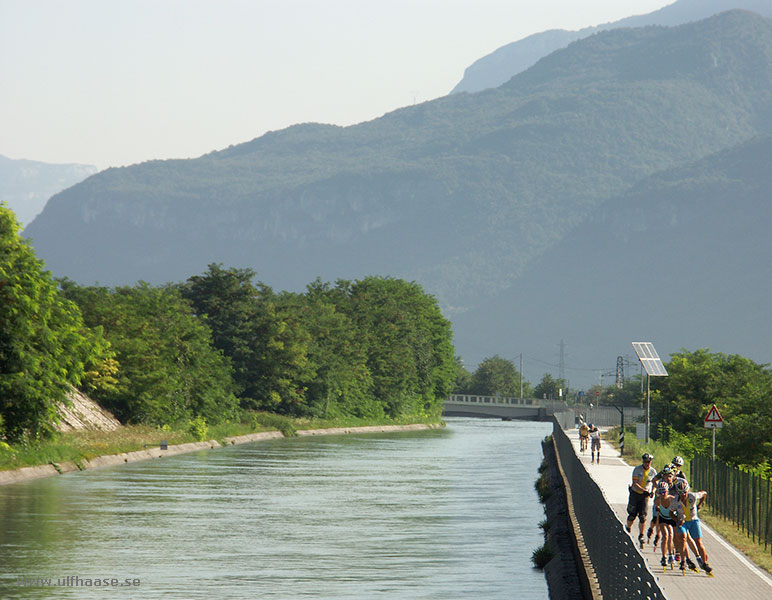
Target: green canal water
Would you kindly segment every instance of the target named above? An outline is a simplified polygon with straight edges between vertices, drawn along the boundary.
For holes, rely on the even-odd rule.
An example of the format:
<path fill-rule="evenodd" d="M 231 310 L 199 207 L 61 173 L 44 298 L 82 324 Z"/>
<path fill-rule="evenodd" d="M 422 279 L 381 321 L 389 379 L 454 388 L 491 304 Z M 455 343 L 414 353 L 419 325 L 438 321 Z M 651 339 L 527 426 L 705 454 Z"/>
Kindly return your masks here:
<path fill-rule="evenodd" d="M 444 430 L 375 435 L 355 435 L 289 439 L 243 445 L 8 485 L 0 487 L 0 598 L 251 598 L 284 599 L 305 598 L 545 599 L 549 596 L 543 574 L 531 567 L 530 554 L 543 540 L 538 524 L 544 517 L 533 486 L 541 459 L 540 440 L 550 433 L 551 424 L 451 418 Z"/>

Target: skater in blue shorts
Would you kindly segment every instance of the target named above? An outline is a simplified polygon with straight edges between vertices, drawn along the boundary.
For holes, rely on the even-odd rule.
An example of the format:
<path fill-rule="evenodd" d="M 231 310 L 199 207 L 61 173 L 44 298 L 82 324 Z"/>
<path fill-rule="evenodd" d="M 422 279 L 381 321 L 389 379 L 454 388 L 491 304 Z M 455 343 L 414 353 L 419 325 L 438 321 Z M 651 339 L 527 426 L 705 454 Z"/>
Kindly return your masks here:
<path fill-rule="evenodd" d="M 708 563 L 708 557 L 703 543 L 698 510 L 707 496 L 707 492 L 703 491 L 691 492 L 685 479 L 677 479 L 675 483 L 676 500 L 670 503 L 670 511 L 678 525 L 676 536 L 681 548 L 682 558 L 686 553 L 686 539 L 687 533 L 694 540 L 701 559 L 700 565 L 709 576 L 713 575 L 713 570 Z M 686 570 L 683 558 L 680 565 L 681 571 Z"/>

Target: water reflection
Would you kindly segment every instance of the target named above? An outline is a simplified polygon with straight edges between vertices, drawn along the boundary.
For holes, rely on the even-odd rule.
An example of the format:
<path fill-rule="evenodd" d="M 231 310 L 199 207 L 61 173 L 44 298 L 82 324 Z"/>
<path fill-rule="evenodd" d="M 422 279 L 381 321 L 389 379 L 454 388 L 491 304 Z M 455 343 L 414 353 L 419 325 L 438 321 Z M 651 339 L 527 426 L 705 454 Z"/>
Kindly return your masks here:
<path fill-rule="evenodd" d="M 542 542 L 538 523 L 544 516 L 532 486 L 540 459 L 539 441 L 550 432 L 548 424 L 450 419 L 446 430 L 277 440 L 74 474 L 0 487 L 0 596 L 32 598 L 102 598 L 114 595 L 92 587 L 19 587 L 17 578 L 64 577 L 140 579 L 140 590 L 125 590 L 129 597 L 158 598 L 444 598 L 548 598 L 544 577 L 530 566 L 531 551 Z"/>

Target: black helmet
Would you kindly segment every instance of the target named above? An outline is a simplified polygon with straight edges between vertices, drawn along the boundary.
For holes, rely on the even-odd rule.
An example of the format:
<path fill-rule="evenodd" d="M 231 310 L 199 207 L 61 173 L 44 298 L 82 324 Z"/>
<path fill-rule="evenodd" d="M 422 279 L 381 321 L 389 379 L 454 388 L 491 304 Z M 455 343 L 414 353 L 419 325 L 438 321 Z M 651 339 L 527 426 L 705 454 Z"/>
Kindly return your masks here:
<path fill-rule="evenodd" d="M 648 453 L 644 453 L 642 456 L 642 460 L 645 461 L 652 461 L 654 457 L 653 456 L 652 454 Z"/>

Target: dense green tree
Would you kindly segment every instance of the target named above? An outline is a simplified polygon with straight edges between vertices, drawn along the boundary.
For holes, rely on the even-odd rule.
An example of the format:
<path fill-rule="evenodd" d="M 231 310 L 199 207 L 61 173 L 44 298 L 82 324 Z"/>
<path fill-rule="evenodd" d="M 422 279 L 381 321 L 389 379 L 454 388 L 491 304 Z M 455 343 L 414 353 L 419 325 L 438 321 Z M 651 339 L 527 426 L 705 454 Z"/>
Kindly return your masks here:
<path fill-rule="evenodd" d="M 442 409 L 442 403 L 452 391 L 456 369 L 450 324 L 442 315 L 435 298 L 429 295 L 416 283 L 392 278 L 368 277 L 353 283 L 344 281 L 338 282 L 330 297 L 337 300 L 339 308 L 349 315 L 363 339 L 367 354 L 367 366 L 372 378 L 375 397 L 383 404 L 386 414 L 393 417 L 409 414 L 438 415 Z"/>
<path fill-rule="evenodd" d="M 270 410 L 285 413 L 303 412 L 307 400 L 301 382 L 309 379 L 306 332 L 291 312 L 282 311 L 277 297 L 270 288 L 261 283 L 253 284 L 255 273 L 250 269 L 226 269 L 217 264 L 211 264 L 205 274 L 191 277 L 181 288 L 184 297 L 190 301 L 196 313 L 205 319 L 212 331 L 215 345 L 231 359 L 241 404 L 245 408 Z"/>
<path fill-rule="evenodd" d="M 116 384 L 109 386 L 95 386 L 92 395 L 124 421 L 158 424 L 166 424 L 199 416 L 212 423 L 233 417 L 238 409 L 234 394 L 229 360 L 213 347 L 210 330 L 194 315 L 190 306 L 173 287 L 153 287 L 142 282 L 136 286 L 111 289 L 102 287 L 82 287 L 65 280 L 61 285 L 65 294 L 80 306 L 87 324 L 93 327 L 101 327 L 115 352 L 119 368 L 115 374 Z"/>
<path fill-rule="evenodd" d="M 772 373 L 767 366 L 758 364 L 742 356 L 712 353 L 705 348 L 692 352 L 682 351 L 673 355 L 666 366 L 670 376 L 652 379 L 652 413 L 658 416 L 660 421 L 677 432 L 696 438 L 692 445 L 702 447 L 710 434 L 703 426 L 704 419 L 713 404 L 717 406 L 726 422 L 717 437 L 717 454 L 727 462 L 755 467 L 772 464 L 772 404 Z"/>
<path fill-rule="evenodd" d="M 728 398 L 722 416 L 726 424 L 719 432 L 717 453 L 723 461 L 760 471 L 772 477 L 772 374 L 768 373 L 766 377 L 756 377 L 742 387 L 737 397 Z"/>
<path fill-rule="evenodd" d="M 461 357 L 457 355 L 456 360 L 456 374 L 454 384 L 454 393 L 461 394 L 468 394 L 472 393 L 472 374 L 465 366 Z"/>
<path fill-rule="evenodd" d="M 497 355 L 483 359 L 473 374 L 471 388 L 473 394 L 488 395 L 500 395 L 506 397 L 519 397 L 521 376 L 513 362 Z M 523 391 L 524 397 L 530 396 L 531 392 L 530 384 L 523 382 Z"/>
<path fill-rule="evenodd" d="M 721 411 L 728 406 L 729 398 L 739 398 L 745 385 L 765 376 L 765 368 L 742 356 L 708 352 L 706 348 L 692 352 L 682 351 L 671 356 L 671 361 L 667 363 L 668 377 L 652 378 L 651 388 L 660 392 L 656 404 L 656 410 L 663 415 L 665 422 L 681 432 L 702 431 L 704 418 L 710 408 L 715 403 Z"/>
<path fill-rule="evenodd" d="M 562 388 L 563 394 L 567 394 L 567 386 L 565 380 L 560 378 L 554 379 L 551 374 L 545 373 L 540 382 L 534 389 L 534 395 L 536 398 L 557 399 L 560 397 L 560 391 Z"/>
<path fill-rule="evenodd" d="M 286 293 L 282 297 L 282 304 L 286 311 L 291 312 L 308 334 L 307 353 L 309 361 L 308 380 L 302 383 L 307 392 L 306 410 L 309 414 L 326 418 L 348 415 L 370 418 L 384 417 L 383 406 L 377 402 L 373 394 L 373 382 L 366 364 L 367 353 L 361 339 L 349 316 L 339 311 L 328 297 L 329 285 L 316 282 L 308 286 L 306 295 Z"/>
<path fill-rule="evenodd" d="M 52 433 L 60 403 L 64 402 L 70 386 L 79 385 L 88 367 L 97 372 L 94 366 L 109 357 L 109 349 L 98 333 L 86 331 L 78 308 L 59 293 L 56 283 L 37 258 L 28 242 L 19 236 L 19 225 L 14 215 L 4 204 L 0 204 L 0 420 L 3 424 L 4 434 L 9 440 L 36 439 Z"/>

